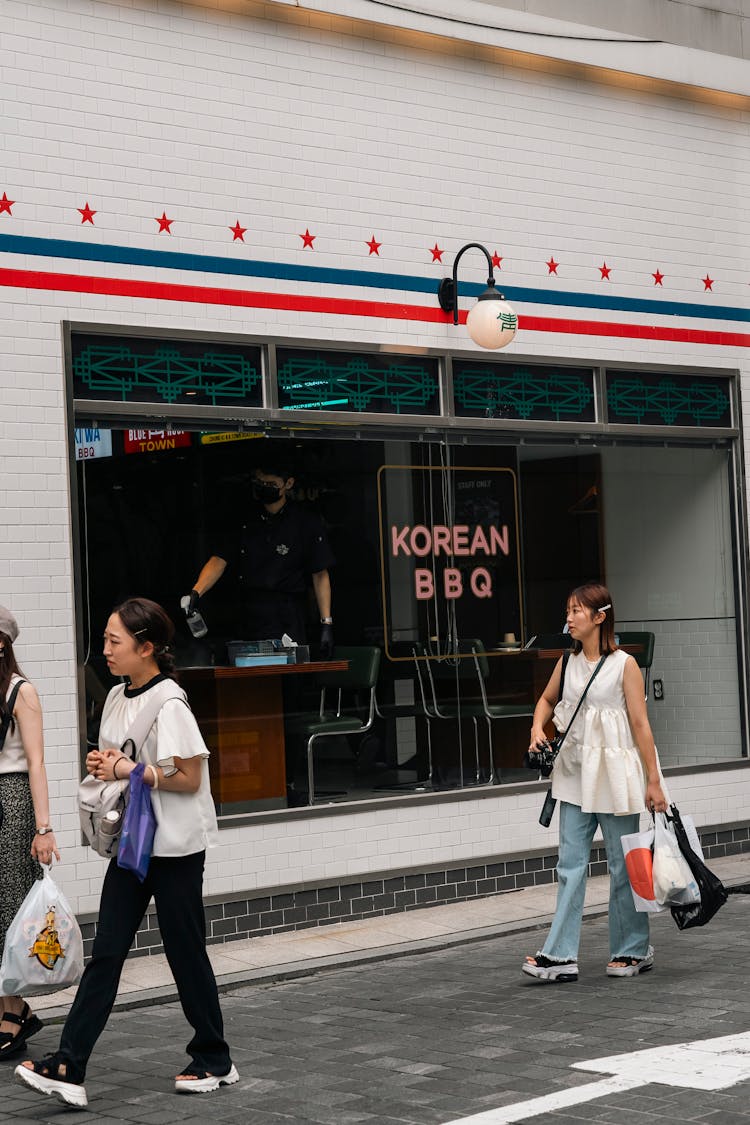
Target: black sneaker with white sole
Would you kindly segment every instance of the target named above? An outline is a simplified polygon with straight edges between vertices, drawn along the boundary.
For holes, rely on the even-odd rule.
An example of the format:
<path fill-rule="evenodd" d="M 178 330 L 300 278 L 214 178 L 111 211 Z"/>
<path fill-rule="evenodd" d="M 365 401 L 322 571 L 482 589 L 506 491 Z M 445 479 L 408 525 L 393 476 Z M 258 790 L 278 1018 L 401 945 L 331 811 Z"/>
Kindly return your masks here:
<path fill-rule="evenodd" d="M 31 1068 L 21 1064 L 15 1068 L 14 1077 L 16 1082 L 38 1093 L 56 1098 L 65 1104 L 77 1108 L 87 1107 L 87 1095 L 83 1084 L 73 1082 L 60 1074 L 60 1067 L 65 1065 L 65 1060 L 56 1054 L 46 1056 L 43 1060 L 33 1063 Z"/>
<path fill-rule="evenodd" d="M 235 1066 L 231 1065 L 230 1069 L 225 1075 L 214 1075 L 200 1068 L 192 1067 L 186 1072 L 184 1076 L 175 1080 L 175 1093 L 196 1094 L 213 1092 L 221 1087 L 236 1084 L 239 1080 L 239 1074 Z"/>

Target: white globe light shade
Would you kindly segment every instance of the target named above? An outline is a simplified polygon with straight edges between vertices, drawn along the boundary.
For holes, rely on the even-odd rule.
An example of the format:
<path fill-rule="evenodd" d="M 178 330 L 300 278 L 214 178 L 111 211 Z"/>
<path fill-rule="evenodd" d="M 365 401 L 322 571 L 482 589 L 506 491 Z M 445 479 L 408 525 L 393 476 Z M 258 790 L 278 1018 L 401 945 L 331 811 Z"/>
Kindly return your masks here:
<path fill-rule="evenodd" d="M 516 334 L 518 321 L 517 315 L 509 303 L 493 292 L 492 296 L 480 298 L 468 313 L 466 324 L 469 335 L 476 344 L 485 349 L 494 350 L 504 347 L 511 343 Z"/>

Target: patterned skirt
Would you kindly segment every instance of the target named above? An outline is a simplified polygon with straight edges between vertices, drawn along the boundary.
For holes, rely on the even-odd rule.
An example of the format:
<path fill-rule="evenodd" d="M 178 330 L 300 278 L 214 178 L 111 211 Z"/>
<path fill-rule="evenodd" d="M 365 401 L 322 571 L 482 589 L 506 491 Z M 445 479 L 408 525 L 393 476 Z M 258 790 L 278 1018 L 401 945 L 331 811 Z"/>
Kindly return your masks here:
<path fill-rule="evenodd" d="M 28 775 L 24 773 L 0 774 L 0 799 L 4 812 L 3 824 L 0 830 L 0 957 L 4 948 L 6 934 L 9 926 L 35 880 L 42 876 L 41 865 L 31 856 L 30 851 L 36 827 Z"/>

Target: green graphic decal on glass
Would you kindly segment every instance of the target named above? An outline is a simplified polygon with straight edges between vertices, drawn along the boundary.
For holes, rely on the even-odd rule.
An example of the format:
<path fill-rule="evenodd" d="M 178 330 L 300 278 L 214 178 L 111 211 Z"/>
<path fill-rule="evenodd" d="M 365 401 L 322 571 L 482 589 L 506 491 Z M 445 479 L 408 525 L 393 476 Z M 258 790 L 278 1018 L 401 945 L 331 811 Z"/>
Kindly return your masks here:
<path fill-rule="evenodd" d="M 286 410 L 302 409 L 401 414 L 435 415 L 439 413 L 438 361 L 427 358 L 414 359 L 407 356 L 353 355 L 349 353 L 293 350 L 279 348 L 277 353 L 279 405 Z"/>
<path fill-rule="evenodd" d="M 73 335 L 73 362 L 74 394 L 75 398 L 128 402 L 152 402 L 258 406 L 262 404 L 260 349 L 251 347 L 215 345 L 190 341 L 139 340 Z"/>
<path fill-rule="evenodd" d="M 455 408 L 457 416 L 529 420 L 595 421 L 593 374 L 591 369 L 559 368 L 547 365 L 526 365 L 518 367 L 507 364 L 489 364 L 454 360 L 453 373 Z"/>
<path fill-rule="evenodd" d="M 663 425 L 727 427 L 731 425 L 730 393 L 729 380 L 721 378 L 711 378 L 667 373 L 663 374 L 618 371 L 608 373 L 607 380 L 608 415 L 610 422 L 646 425 Z"/>

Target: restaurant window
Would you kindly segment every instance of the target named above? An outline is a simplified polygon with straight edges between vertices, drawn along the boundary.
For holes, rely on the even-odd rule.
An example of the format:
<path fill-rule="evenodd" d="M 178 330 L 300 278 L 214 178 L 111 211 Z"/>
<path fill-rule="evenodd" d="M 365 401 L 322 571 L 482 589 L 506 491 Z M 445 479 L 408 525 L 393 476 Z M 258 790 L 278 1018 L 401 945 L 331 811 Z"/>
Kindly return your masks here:
<path fill-rule="evenodd" d="M 222 817 L 280 808 L 307 801 L 309 739 L 325 683 L 334 719 L 340 686 L 351 730 L 333 726 L 312 744 L 311 760 L 316 801 L 340 802 L 526 782 L 532 778 L 522 767 L 533 705 L 557 660 L 568 590 L 590 577 L 606 581 L 613 593 L 618 631 L 655 637 L 648 708 L 663 766 L 692 766 L 740 758 L 744 753 L 740 632 L 737 627 L 738 551 L 733 443 L 729 440 L 687 444 L 614 439 L 582 440 L 530 428 L 526 437 L 483 431 L 421 433 L 411 426 L 356 429 L 354 408 L 336 425 L 282 426 L 278 415 L 238 426 L 179 414 L 158 430 L 121 404 L 108 425 L 80 398 L 75 435 L 78 522 L 77 609 L 82 624 L 88 737 L 95 741 L 101 702 L 112 682 L 102 661 L 100 639 L 108 613 L 119 600 L 138 592 L 163 604 L 177 625 L 176 651 L 181 677 L 211 752 L 212 790 Z M 319 529 L 329 554 L 311 552 L 297 600 L 296 636 L 251 636 L 247 606 L 254 587 L 243 570 L 243 527 L 261 527 L 282 564 L 295 544 L 270 530 L 251 482 L 256 474 L 293 476 L 289 500 L 306 528 Z M 313 351 L 306 374 L 302 349 L 277 349 L 275 375 L 307 384 L 304 402 L 326 363 L 325 396 L 374 390 L 362 409 L 377 415 L 384 381 L 405 374 L 400 358 L 387 372 L 366 358 L 356 377 L 347 353 Z M 211 555 L 229 556 L 226 572 L 199 604 L 209 632 L 193 637 L 180 604 Z M 311 573 L 324 561 L 332 582 L 333 665 L 321 660 L 321 613 Z M 352 671 L 362 652 L 376 653 L 374 708 L 363 680 L 350 692 Z M 409 380 L 429 389 L 439 377 L 434 357 L 408 356 Z M 230 353 L 252 369 L 267 370 L 262 354 L 227 343 Z M 140 365 L 161 350 L 151 339 L 145 348 L 127 346 Z M 583 403 L 588 375 L 580 368 L 570 371 Z M 558 387 L 556 368 L 549 367 L 548 410 Z M 190 340 L 201 363 L 216 350 Z M 121 403 L 125 377 L 122 354 L 116 401 Z M 345 367 L 347 383 L 333 385 Z"/>

